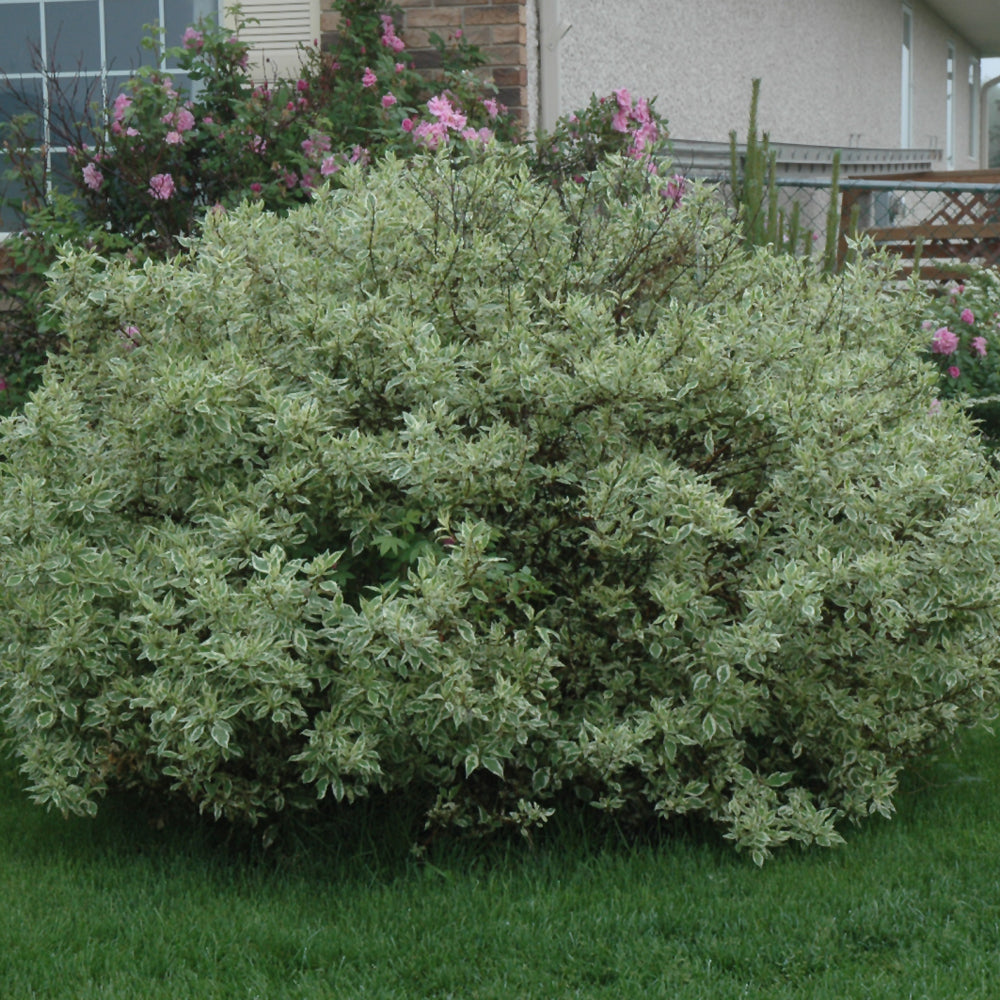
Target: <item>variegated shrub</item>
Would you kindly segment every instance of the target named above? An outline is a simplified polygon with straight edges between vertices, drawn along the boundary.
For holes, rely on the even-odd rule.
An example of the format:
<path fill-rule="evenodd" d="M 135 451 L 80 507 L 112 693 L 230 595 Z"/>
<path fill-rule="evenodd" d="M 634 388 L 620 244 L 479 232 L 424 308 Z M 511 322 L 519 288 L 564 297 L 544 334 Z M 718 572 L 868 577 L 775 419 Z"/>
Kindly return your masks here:
<path fill-rule="evenodd" d="M 68 352 L 52 361 L 35 398 L 0 430 L 1 713 L 36 799 L 69 812 L 92 812 L 109 786 L 135 784 L 191 800 L 216 815 L 253 821 L 378 789 L 425 797 L 431 822 L 536 824 L 574 795 L 610 811 L 708 817 L 758 860 L 783 841 L 834 843 L 838 819 L 890 811 L 900 767 L 959 727 L 991 715 L 997 695 L 998 487 L 961 411 L 932 405 L 935 375 L 911 347 L 916 302 L 881 291 L 888 269 L 870 260 L 832 281 L 791 257 L 745 251 L 712 196 L 694 186 L 672 198 L 638 165 L 619 160 L 560 190 L 531 179 L 521 150 L 470 150 L 462 163 L 454 151 L 342 173 L 343 184 L 282 219 L 253 206 L 215 215 L 178 260 L 135 267 L 78 252 L 63 259 L 51 281 Z"/>

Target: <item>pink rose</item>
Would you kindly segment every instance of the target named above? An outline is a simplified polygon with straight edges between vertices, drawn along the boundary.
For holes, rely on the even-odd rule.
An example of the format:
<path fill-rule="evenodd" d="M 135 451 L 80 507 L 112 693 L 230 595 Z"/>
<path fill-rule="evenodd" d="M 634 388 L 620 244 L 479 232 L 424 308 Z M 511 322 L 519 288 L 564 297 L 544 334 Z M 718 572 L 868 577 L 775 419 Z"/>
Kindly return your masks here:
<path fill-rule="evenodd" d="M 362 80 L 362 86 L 365 88 L 373 88 L 377 83 L 377 77 L 370 67 L 366 67 L 364 73 Z"/>
<path fill-rule="evenodd" d="M 987 352 L 987 344 L 985 338 L 981 336 L 979 336 L 972 339 L 970 345 L 971 350 L 981 357 L 985 357 Z"/>
<path fill-rule="evenodd" d="M 84 181 L 91 190 L 96 191 L 100 188 L 103 182 L 103 176 L 100 170 L 96 167 L 94 163 L 89 163 L 84 166 L 82 172 Z"/>
<path fill-rule="evenodd" d="M 405 43 L 396 35 L 392 17 L 383 13 L 380 17 L 383 27 L 383 32 L 380 43 L 398 53 L 405 48 Z"/>
<path fill-rule="evenodd" d="M 427 103 L 428 111 L 437 118 L 439 122 L 447 128 L 460 132 L 466 125 L 467 120 L 465 115 L 452 106 L 451 102 L 445 95 L 441 94 L 430 98 Z"/>
<path fill-rule="evenodd" d="M 163 116 L 161 120 L 165 125 L 172 126 L 177 132 L 185 132 L 191 130 L 196 125 L 196 120 L 192 112 L 186 108 L 181 108 L 176 111 Z"/>
<path fill-rule="evenodd" d="M 175 188 L 174 181 L 170 173 L 162 173 L 151 176 L 148 190 L 150 195 L 157 200 L 169 200 L 173 195 Z"/>
<path fill-rule="evenodd" d="M 437 148 L 442 143 L 447 143 L 449 138 L 447 125 L 443 121 L 431 122 L 422 121 L 411 129 L 415 139 L 432 150 Z"/>
<path fill-rule="evenodd" d="M 966 308 L 961 311 L 960 317 L 961 321 L 970 325 L 975 322 L 975 318 L 972 309 Z"/>
<path fill-rule="evenodd" d="M 115 122 L 120 123 L 122 120 L 127 109 L 132 104 L 132 100 L 126 93 L 120 93 L 116 98 L 113 105 L 113 116 Z"/>
<path fill-rule="evenodd" d="M 951 378 L 956 379 L 960 377 L 961 373 L 960 369 L 956 366 L 950 366 L 947 371 L 948 374 Z"/>
<path fill-rule="evenodd" d="M 953 354 L 957 350 L 959 342 L 958 336 L 945 327 L 941 327 L 936 331 L 932 340 L 931 351 L 938 354 L 947 355 Z"/>

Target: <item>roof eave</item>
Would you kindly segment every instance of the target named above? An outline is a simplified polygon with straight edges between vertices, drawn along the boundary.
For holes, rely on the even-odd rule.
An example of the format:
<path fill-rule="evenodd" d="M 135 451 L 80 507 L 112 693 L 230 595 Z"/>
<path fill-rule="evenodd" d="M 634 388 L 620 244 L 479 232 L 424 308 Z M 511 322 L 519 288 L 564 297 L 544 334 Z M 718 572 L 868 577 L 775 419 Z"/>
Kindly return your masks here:
<path fill-rule="evenodd" d="M 983 57 L 1000 56 L 1000 0 L 925 0 L 926 5 L 951 26 Z"/>

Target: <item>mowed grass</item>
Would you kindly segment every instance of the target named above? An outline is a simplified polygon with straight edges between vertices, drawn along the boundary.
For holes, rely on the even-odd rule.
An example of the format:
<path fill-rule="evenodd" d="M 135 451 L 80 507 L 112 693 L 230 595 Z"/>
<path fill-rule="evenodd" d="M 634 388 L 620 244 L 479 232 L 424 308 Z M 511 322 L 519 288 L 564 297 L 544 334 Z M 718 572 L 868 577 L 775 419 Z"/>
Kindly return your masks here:
<path fill-rule="evenodd" d="M 161 829 L 154 814 L 125 799 L 106 803 L 96 821 L 64 820 L 29 804 L 8 761 L 0 773 L 0 998 L 168 999 L 317 998 L 608 998 L 886 998 L 997 998 L 1000 989 L 1000 740 L 982 732 L 965 735 L 957 755 L 945 754 L 911 772 L 899 797 L 897 817 L 845 830 L 849 844 L 834 850 L 786 850 L 760 870 L 710 833 L 687 830 L 636 846 L 572 815 L 529 846 L 520 842 L 435 842 L 421 860 L 412 854 L 406 814 L 374 806 L 288 837 L 266 854 L 237 845 L 207 824 L 169 822 Z"/>

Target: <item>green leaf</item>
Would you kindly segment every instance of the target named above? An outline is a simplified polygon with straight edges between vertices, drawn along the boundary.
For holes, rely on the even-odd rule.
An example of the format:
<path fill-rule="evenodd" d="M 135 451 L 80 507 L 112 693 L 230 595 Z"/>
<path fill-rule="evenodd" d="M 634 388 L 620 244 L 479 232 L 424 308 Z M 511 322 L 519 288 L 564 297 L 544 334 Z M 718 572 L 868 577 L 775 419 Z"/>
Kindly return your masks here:
<path fill-rule="evenodd" d="M 711 740 L 714 736 L 717 730 L 717 724 L 713 714 L 706 714 L 703 719 L 702 724 L 702 732 L 707 740 Z"/>
<path fill-rule="evenodd" d="M 484 768 L 500 778 L 504 777 L 504 770 L 502 762 L 496 757 L 487 755 L 482 758 L 481 763 Z"/>
<path fill-rule="evenodd" d="M 223 721 L 217 720 L 210 726 L 210 736 L 214 742 L 224 749 L 228 748 L 232 731 L 230 725 Z"/>
<path fill-rule="evenodd" d="M 770 787 L 775 788 L 785 787 L 795 776 L 795 772 L 775 772 L 765 776 L 765 781 Z"/>

